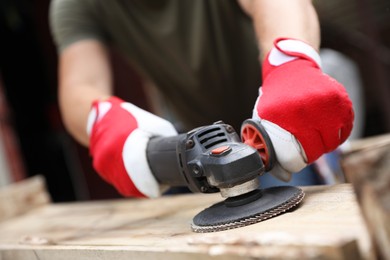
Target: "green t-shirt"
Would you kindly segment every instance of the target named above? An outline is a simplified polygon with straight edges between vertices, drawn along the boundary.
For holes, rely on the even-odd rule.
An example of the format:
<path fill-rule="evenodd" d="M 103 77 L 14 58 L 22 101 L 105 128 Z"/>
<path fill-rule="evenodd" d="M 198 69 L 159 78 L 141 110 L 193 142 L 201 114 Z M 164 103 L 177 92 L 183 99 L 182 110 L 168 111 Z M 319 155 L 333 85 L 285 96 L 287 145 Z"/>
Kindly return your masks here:
<path fill-rule="evenodd" d="M 237 131 L 243 120 L 251 116 L 260 83 L 261 74 L 256 40 L 251 20 L 241 9 L 235 0 L 65 0 L 54 0 L 51 5 L 50 18 L 53 35 L 59 51 L 74 42 L 82 39 L 93 38 L 115 47 L 153 81 L 179 118 L 189 129 L 221 120 L 233 125 Z"/>

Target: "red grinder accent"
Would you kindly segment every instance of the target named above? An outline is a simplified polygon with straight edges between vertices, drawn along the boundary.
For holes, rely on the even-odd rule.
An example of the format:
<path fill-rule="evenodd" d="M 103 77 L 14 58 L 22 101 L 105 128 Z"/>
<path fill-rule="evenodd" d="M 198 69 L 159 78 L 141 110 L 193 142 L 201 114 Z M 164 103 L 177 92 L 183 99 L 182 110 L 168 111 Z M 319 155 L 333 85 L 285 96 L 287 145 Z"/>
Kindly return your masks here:
<path fill-rule="evenodd" d="M 241 138 L 244 143 L 256 149 L 259 153 L 265 166 L 265 170 L 268 171 L 272 169 L 275 159 L 275 153 L 270 139 L 267 133 L 263 127 L 260 123 L 250 119 L 248 119 L 243 122 L 241 129 Z"/>

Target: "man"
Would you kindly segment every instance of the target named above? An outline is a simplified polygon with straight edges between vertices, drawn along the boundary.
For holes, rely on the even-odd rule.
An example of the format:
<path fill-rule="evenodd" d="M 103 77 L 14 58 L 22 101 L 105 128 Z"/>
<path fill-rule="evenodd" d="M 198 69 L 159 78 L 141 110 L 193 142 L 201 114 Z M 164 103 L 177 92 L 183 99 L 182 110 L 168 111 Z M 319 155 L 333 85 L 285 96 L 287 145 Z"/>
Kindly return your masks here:
<path fill-rule="evenodd" d="M 51 23 L 54 37 L 59 48 L 59 101 L 63 119 L 68 130 L 80 143 L 89 147 L 93 160 L 94 167 L 101 176 L 125 196 L 138 196 L 155 197 L 160 195 L 159 186 L 149 169 L 145 153 L 146 144 L 151 136 L 166 136 L 175 135 L 176 131 L 171 123 L 113 96 L 111 72 L 106 50 L 114 45 L 144 75 L 156 84 L 176 116 L 188 129 L 220 120 L 236 125 L 250 116 L 253 107 L 253 118 L 260 121 L 266 129 L 274 146 L 278 162 L 277 170 L 285 172 L 297 172 L 326 152 L 333 150 L 347 138 L 351 131 L 353 118 L 352 105 L 343 87 L 337 82 L 321 72 L 318 51 L 320 41 L 318 20 L 310 0 L 242 0 L 237 2 L 230 0 L 170 0 L 158 1 L 136 0 L 54 0 L 51 7 Z M 261 75 L 263 83 L 258 93 Z"/>

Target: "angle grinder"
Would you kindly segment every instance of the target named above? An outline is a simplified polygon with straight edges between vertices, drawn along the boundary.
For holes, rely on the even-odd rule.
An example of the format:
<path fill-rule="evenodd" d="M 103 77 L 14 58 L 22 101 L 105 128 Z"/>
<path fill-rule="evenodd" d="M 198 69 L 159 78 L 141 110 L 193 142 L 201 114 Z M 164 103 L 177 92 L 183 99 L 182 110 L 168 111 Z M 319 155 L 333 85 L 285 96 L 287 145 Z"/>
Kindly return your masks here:
<path fill-rule="evenodd" d="M 273 217 L 293 208 L 301 202 L 304 196 L 303 191 L 296 187 L 289 186 L 273 187 L 265 189 L 260 189 L 259 176 L 272 169 L 276 157 L 268 135 L 260 123 L 248 119 L 242 124 L 241 133 L 242 141 L 232 126 L 219 121 L 211 125 L 203 126 L 192 130 L 186 133 L 170 137 L 155 137 L 150 139 L 147 148 L 147 156 L 149 165 L 155 177 L 160 184 L 173 187 L 178 186 L 187 186 L 192 192 L 211 193 L 219 192 L 225 200 L 213 205 L 196 215 L 191 226 L 194 232 L 213 232 L 245 226 Z"/>

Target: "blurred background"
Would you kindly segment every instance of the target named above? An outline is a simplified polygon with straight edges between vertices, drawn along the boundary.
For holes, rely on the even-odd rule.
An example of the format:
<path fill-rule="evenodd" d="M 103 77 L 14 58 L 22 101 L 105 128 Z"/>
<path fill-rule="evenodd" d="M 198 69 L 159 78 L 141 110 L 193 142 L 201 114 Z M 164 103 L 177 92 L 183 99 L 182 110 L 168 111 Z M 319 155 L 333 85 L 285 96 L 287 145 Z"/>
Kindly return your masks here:
<path fill-rule="evenodd" d="M 91 167 L 91 159 L 86 148 L 80 146 L 67 134 L 62 124 L 57 102 L 57 55 L 50 33 L 48 23 L 48 11 L 50 0 L 0 0 L 0 7 L 0 54 L 0 186 L 39 174 L 44 175 L 50 193 L 54 202 L 81 200 L 93 200 L 119 197 L 117 192 L 101 180 Z M 390 132 L 390 0 L 315 0 L 314 3 L 321 21 L 323 60 L 327 64 L 325 71 L 344 83 L 353 97 L 358 122 L 353 138 L 361 138 Z M 135 104 L 146 109 L 150 106 L 146 100 L 141 80 L 116 53 L 111 52 L 117 94 Z M 131 81 L 138 91 L 129 97 L 119 88 Z"/>

